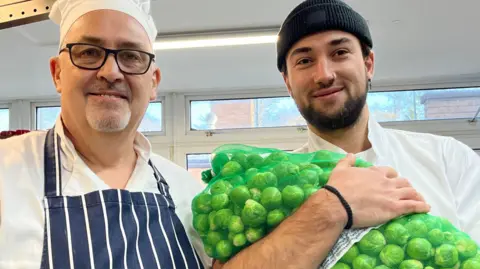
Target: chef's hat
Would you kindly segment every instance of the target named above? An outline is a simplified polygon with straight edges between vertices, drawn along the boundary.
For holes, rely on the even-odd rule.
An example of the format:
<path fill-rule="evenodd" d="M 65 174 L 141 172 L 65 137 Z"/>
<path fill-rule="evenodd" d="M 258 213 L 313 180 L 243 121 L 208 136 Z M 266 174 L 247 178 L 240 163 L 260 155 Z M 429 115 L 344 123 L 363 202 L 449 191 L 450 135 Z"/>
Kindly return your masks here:
<path fill-rule="evenodd" d="M 85 14 L 91 11 L 105 9 L 120 11 L 129 15 L 136 19 L 144 28 L 153 44 L 157 35 L 157 30 L 152 17 L 150 14 L 150 0 L 57 0 L 52 7 L 49 18 L 60 26 L 60 46 L 62 45 L 66 34 L 76 20 Z"/>

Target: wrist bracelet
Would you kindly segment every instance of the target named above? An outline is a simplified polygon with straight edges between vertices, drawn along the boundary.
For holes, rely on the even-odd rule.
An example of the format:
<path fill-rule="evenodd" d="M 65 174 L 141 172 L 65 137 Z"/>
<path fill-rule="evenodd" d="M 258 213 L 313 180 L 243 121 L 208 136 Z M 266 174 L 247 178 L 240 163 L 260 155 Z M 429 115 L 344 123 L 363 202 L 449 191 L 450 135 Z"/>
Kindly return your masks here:
<path fill-rule="evenodd" d="M 345 229 L 349 229 L 352 227 L 353 223 L 353 214 L 351 208 L 347 202 L 337 189 L 331 186 L 327 185 L 325 185 L 324 188 L 325 189 L 336 195 L 342 204 L 346 211 L 348 219 Z"/>

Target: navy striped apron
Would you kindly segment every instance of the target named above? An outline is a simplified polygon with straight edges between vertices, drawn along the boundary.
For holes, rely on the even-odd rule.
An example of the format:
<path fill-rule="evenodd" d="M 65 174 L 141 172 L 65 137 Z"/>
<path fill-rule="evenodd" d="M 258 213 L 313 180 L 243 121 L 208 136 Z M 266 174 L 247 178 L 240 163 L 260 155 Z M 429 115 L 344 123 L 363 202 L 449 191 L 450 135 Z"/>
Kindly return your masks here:
<path fill-rule="evenodd" d="M 45 228 L 44 243 L 41 268 L 51 268 L 66 269 L 71 268 L 86 269 L 91 268 L 102 269 L 203 268 L 202 264 L 196 252 L 190 242 L 183 226 L 175 212 L 175 205 L 169 193 L 169 188 L 165 180 L 153 164 L 149 162 L 154 171 L 160 194 L 112 189 L 97 191 L 78 196 L 62 196 L 61 189 L 60 139 L 52 129 L 48 132 L 45 144 L 45 196 L 44 200 L 45 214 Z"/>

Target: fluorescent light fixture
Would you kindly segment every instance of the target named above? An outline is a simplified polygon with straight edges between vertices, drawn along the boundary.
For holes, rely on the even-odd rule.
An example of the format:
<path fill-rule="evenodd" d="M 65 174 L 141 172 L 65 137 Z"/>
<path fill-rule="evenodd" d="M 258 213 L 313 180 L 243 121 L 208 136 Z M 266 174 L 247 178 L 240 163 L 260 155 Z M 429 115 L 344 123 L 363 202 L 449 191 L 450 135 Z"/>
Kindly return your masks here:
<path fill-rule="evenodd" d="M 154 50 L 167 50 L 178 49 L 195 48 L 210 47 L 233 46 L 244 45 L 276 43 L 278 36 L 274 34 L 269 35 L 254 35 L 250 36 L 246 35 L 242 35 L 227 37 L 215 37 L 207 38 L 209 37 L 195 39 L 195 38 L 172 40 L 160 40 L 154 43 Z"/>

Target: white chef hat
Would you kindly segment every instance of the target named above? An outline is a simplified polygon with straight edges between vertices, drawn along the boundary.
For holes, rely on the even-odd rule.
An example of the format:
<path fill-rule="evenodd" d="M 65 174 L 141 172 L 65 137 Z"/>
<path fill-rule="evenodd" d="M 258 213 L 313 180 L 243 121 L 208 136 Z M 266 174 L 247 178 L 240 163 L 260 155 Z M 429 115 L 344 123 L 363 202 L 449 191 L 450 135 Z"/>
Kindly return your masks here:
<path fill-rule="evenodd" d="M 49 18 L 60 26 L 60 46 L 62 45 L 66 34 L 76 20 L 85 14 L 91 11 L 105 9 L 120 11 L 129 15 L 136 19 L 144 28 L 147 33 L 152 44 L 154 43 L 157 35 L 157 29 L 150 13 L 150 0 L 57 0 L 52 7 Z"/>

